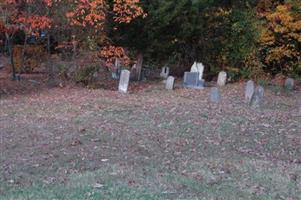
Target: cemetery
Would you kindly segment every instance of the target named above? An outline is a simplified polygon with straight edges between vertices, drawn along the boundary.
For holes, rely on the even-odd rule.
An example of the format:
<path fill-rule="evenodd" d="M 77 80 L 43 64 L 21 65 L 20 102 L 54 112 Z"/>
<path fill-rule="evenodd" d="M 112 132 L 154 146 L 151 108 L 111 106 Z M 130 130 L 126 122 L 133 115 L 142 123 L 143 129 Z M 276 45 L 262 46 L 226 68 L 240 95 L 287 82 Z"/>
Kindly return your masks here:
<path fill-rule="evenodd" d="M 198 199 L 211 200 L 257 199 L 264 200 L 301 200 L 301 68 L 300 42 L 301 2 L 261 0 L 257 1 L 191 1 L 187 0 L 171 1 L 97 1 L 93 0 L 81 1 L 22 1 L 0 0 L 0 200 L 194 200 Z"/>

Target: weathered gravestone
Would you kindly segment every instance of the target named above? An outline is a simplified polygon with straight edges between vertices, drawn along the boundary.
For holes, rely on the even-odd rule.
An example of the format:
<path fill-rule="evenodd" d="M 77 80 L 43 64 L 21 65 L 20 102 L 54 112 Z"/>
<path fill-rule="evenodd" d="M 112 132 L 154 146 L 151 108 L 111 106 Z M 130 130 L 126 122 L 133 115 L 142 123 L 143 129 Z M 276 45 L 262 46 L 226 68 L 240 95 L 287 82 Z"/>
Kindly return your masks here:
<path fill-rule="evenodd" d="M 246 85 L 245 90 L 245 99 L 246 103 L 250 104 L 255 91 L 255 83 L 251 80 L 249 80 Z"/>
<path fill-rule="evenodd" d="M 215 87 L 211 89 L 210 92 L 210 102 L 213 103 L 219 103 L 221 100 L 221 96 L 220 92 L 218 88 Z"/>
<path fill-rule="evenodd" d="M 254 94 L 251 100 L 251 106 L 255 108 L 259 108 L 262 107 L 264 100 L 264 88 L 262 86 L 258 86 L 255 90 Z"/>
<path fill-rule="evenodd" d="M 165 66 L 164 68 L 163 66 L 161 73 L 160 72 L 160 77 L 165 78 L 163 79 L 167 79 L 169 75 L 170 71 L 170 68 Z"/>
<path fill-rule="evenodd" d="M 287 80 L 286 78 L 285 84 L 285 88 L 289 90 L 293 90 L 295 86 L 295 82 L 294 79 L 290 78 L 288 78 Z"/>
<path fill-rule="evenodd" d="M 218 76 L 217 85 L 220 86 L 225 86 L 226 85 L 227 77 L 227 73 L 225 71 L 221 71 Z"/>
<path fill-rule="evenodd" d="M 173 90 L 174 89 L 174 85 L 175 79 L 173 76 L 169 76 L 167 79 L 166 84 L 166 89 L 169 90 Z"/>
<path fill-rule="evenodd" d="M 198 72 L 199 74 L 199 80 L 203 80 L 204 65 L 202 63 L 194 62 L 194 63 L 191 68 L 190 72 Z"/>
<path fill-rule="evenodd" d="M 184 77 L 184 87 L 189 88 L 200 89 L 204 87 L 204 82 L 203 80 L 199 80 L 199 73 L 197 72 L 185 72 Z"/>
<path fill-rule="evenodd" d="M 129 84 L 130 76 L 130 71 L 126 70 L 122 70 L 121 73 L 119 84 L 118 90 L 120 91 L 118 92 L 127 93 Z"/>

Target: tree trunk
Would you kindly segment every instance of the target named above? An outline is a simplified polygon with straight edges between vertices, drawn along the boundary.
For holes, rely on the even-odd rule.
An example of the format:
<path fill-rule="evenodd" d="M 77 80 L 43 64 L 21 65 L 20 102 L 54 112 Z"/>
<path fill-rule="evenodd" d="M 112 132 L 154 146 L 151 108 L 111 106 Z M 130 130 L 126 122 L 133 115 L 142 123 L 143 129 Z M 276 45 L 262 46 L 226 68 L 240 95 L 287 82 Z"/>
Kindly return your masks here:
<path fill-rule="evenodd" d="M 143 53 L 141 52 L 139 52 L 137 57 L 136 72 L 137 73 L 136 76 L 137 81 L 140 81 L 142 77 L 141 76 L 143 61 Z"/>
<path fill-rule="evenodd" d="M 8 42 L 8 49 L 10 57 L 10 60 L 12 68 L 12 80 L 17 80 L 16 73 L 15 64 L 14 64 L 13 49 L 13 42 L 11 37 L 7 35 L 6 34 L 6 38 Z"/>

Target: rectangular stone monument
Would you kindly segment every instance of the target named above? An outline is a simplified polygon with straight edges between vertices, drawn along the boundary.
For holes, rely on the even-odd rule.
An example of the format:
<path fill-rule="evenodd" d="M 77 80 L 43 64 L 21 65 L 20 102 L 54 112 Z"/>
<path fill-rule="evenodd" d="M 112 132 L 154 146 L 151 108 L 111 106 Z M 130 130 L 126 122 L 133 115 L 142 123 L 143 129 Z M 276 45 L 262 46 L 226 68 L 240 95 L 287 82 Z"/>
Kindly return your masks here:
<path fill-rule="evenodd" d="M 166 84 L 166 89 L 169 90 L 173 90 L 174 88 L 174 84 L 175 78 L 173 76 L 169 76 L 167 79 Z"/>
<path fill-rule="evenodd" d="M 225 71 L 221 71 L 218 76 L 217 85 L 220 86 L 221 86 L 221 87 L 226 85 L 227 77 L 227 73 Z"/>
<path fill-rule="evenodd" d="M 122 70 L 121 73 L 119 84 L 118 91 L 119 89 L 119 92 L 123 93 L 127 93 L 129 84 L 130 76 L 130 71 L 126 70 Z"/>
<path fill-rule="evenodd" d="M 185 72 L 184 77 L 184 87 L 189 88 L 198 89 L 202 89 L 204 86 L 204 82 L 203 80 L 199 80 L 199 73 L 197 72 Z"/>

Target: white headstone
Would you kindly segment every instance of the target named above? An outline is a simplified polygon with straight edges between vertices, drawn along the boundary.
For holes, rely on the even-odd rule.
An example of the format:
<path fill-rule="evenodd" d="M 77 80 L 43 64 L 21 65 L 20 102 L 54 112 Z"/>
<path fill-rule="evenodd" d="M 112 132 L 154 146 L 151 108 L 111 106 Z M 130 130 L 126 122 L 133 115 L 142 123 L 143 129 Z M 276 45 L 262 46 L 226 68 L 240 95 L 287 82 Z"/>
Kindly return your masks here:
<path fill-rule="evenodd" d="M 161 73 L 160 72 L 160 77 L 165 78 L 163 79 L 167 79 L 169 75 L 170 71 L 170 68 L 165 66 L 164 68 L 163 66 Z"/>
<path fill-rule="evenodd" d="M 127 93 L 129 84 L 130 76 L 130 71 L 126 70 L 122 70 L 121 73 L 119 84 L 118 90 L 120 91 L 118 92 Z"/>
<path fill-rule="evenodd" d="M 220 86 L 225 86 L 226 85 L 227 77 L 227 73 L 225 71 L 221 71 L 218 76 L 218 78 L 217 85 Z"/>
<path fill-rule="evenodd" d="M 169 76 L 167 79 L 166 84 L 166 89 L 169 90 L 173 90 L 174 86 L 174 84 L 175 78 L 173 76 Z"/>
<path fill-rule="evenodd" d="M 255 83 L 251 80 L 249 80 L 246 85 L 245 90 L 245 101 L 248 103 L 250 103 L 254 94 L 255 90 Z"/>
<path fill-rule="evenodd" d="M 191 68 L 190 72 L 198 72 L 199 74 L 199 80 L 202 80 L 203 79 L 204 65 L 202 63 L 194 62 L 194 63 Z"/>

